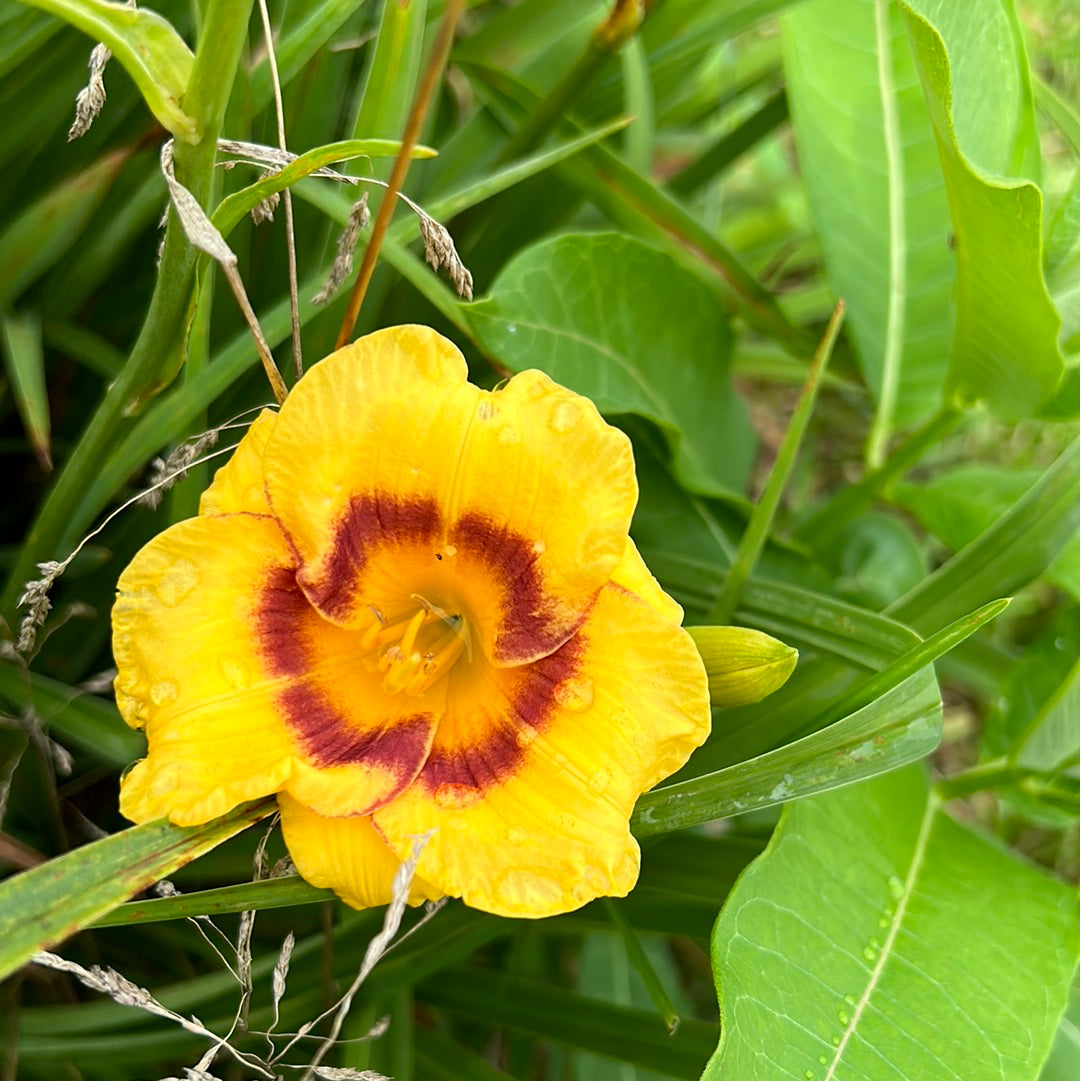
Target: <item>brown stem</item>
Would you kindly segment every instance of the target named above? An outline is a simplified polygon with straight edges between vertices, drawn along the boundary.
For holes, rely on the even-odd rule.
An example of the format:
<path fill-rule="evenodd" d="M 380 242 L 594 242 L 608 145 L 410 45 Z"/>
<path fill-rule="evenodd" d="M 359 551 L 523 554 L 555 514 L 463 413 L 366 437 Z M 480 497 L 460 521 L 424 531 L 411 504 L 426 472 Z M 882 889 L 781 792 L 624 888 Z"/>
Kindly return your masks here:
<path fill-rule="evenodd" d="M 458 22 L 465 6 L 465 0 L 449 0 L 433 47 L 404 130 L 400 147 L 389 178 L 386 190 L 374 222 L 370 239 L 365 251 L 357 279 L 351 292 L 346 312 L 337 339 L 336 348 L 340 348 L 349 341 L 371 278 L 382 241 L 388 227 L 397 197 L 407 174 L 413 150 L 417 144 L 423 123 L 436 87 L 445 66 Z"/>

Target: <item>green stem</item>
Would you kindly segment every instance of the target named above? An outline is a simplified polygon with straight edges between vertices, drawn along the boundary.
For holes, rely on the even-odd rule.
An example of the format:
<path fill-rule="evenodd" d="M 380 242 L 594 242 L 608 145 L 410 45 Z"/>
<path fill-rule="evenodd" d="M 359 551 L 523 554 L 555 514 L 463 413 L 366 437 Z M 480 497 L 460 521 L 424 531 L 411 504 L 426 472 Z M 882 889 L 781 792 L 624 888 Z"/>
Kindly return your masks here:
<path fill-rule="evenodd" d="M 64 554 L 56 551 L 63 535 L 74 527 L 80 533 L 90 522 L 72 523 L 72 512 L 94 480 L 130 416 L 170 380 L 181 358 L 196 254 L 171 214 L 154 291 L 140 334 L 124 367 L 107 391 L 45 501 L 13 567 L 0 602 L 3 618 L 15 625 L 17 600 L 26 582 L 36 577 L 36 563 Z M 195 143 L 176 142 L 174 159 L 177 177 L 204 206 L 210 193 L 217 138 L 245 40 L 253 0 L 213 0 L 207 11 L 187 91 L 180 105 L 196 123 L 199 137 Z"/>
<path fill-rule="evenodd" d="M 963 414 L 951 407 L 944 407 L 922 428 L 917 431 L 878 468 L 870 472 L 859 482 L 843 489 L 801 524 L 795 534 L 797 539 L 811 549 L 820 549 L 831 543 L 847 525 L 872 503 L 887 486 L 917 463 L 929 449 L 938 443 L 956 426 Z"/>
<path fill-rule="evenodd" d="M 1000 757 L 979 764 L 953 777 L 940 781 L 936 787 L 936 793 L 943 801 L 964 797 L 979 791 L 1011 784 L 1028 775 L 1028 771 L 1019 768 L 1006 757 Z"/>
<path fill-rule="evenodd" d="M 760 500 L 753 511 L 731 567 L 727 574 L 720 592 L 705 618 L 706 624 L 722 624 L 728 622 L 737 605 L 742 588 L 752 571 L 763 548 L 782 495 L 788 481 L 815 404 L 817 394 L 843 318 L 844 304 L 842 299 L 837 304 L 825 334 L 812 362 L 805 384 L 786 431 Z"/>
<path fill-rule="evenodd" d="M 638 31 L 644 12 L 639 3 L 616 0 L 614 7 L 592 34 L 584 49 L 570 69 L 518 128 L 505 146 L 498 159 L 500 165 L 523 156 L 535 148 L 557 122 L 566 115 L 572 102 L 578 99 L 609 57 L 615 54 Z"/>

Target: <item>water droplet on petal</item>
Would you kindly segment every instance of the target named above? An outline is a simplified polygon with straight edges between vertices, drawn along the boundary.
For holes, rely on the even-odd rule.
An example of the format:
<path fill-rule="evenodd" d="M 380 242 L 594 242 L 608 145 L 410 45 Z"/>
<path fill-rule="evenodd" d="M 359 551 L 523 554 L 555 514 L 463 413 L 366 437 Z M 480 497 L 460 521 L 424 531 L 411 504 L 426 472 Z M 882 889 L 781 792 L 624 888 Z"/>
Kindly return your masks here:
<path fill-rule="evenodd" d="M 517 826 L 513 826 L 508 829 L 507 834 L 507 841 L 511 844 L 518 845 L 525 844 L 530 839 L 530 831 L 523 827 Z"/>
<path fill-rule="evenodd" d="M 594 685 L 592 680 L 582 678 L 567 680 L 557 685 L 553 692 L 556 700 L 562 707 L 571 712 L 584 712 L 592 706 L 594 699 Z"/>
<path fill-rule="evenodd" d="M 507 423 L 498 428 L 497 435 L 497 439 L 500 444 L 506 446 L 518 445 L 521 441 L 521 434 L 514 425 Z"/>
<path fill-rule="evenodd" d="M 231 660 L 227 660 L 222 663 L 222 670 L 224 677 L 229 684 L 236 689 L 245 689 L 249 683 L 246 672 L 243 666 L 235 661 Z"/>
<path fill-rule="evenodd" d="M 904 891 L 904 882 L 899 876 L 893 875 L 888 879 L 888 886 L 893 899 L 898 901 L 903 897 Z"/>
<path fill-rule="evenodd" d="M 554 403 L 548 418 L 548 423 L 551 430 L 557 434 L 566 434 L 575 428 L 582 418 L 582 410 L 576 401 L 561 399 Z"/>
<path fill-rule="evenodd" d="M 157 705 L 167 705 L 176 700 L 179 694 L 179 687 L 174 681 L 163 681 L 153 685 L 150 690 L 150 699 Z"/>
<path fill-rule="evenodd" d="M 156 591 L 162 602 L 169 607 L 177 607 L 196 587 L 201 579 L 196 565 L 187 560 L 178 560 L 165 571 L 156 585 Z"/>
<path fill-rule="evenodd" d="M 611 782 L 611 772 L 606 768 L 601 768 L 594 773 L 589 781 L 589 787 L 595 792 L 599 794 L 607 790 Z"/>

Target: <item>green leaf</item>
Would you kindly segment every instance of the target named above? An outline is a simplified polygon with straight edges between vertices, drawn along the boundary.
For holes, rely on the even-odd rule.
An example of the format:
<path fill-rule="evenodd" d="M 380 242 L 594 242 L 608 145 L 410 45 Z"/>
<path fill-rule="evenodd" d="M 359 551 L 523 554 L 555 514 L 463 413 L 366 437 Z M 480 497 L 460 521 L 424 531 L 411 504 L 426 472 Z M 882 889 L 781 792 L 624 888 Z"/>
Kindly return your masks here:
<path fill-rule="evenodd" d="M 536 367 L 589 398 L 605 413 L 637 413 L 660 426 L 671 448 L 676 475 L 689 489 L 713 495 L 738 495 L 742 490 L 753 454 L 753 438 L 744 406 L 730 384 L 731 331 L 710 290 L 666 255 L 635 240 L 612 233 L 564 235 L 532 246 L 515 257 L 499 275 L 487 298 L 464 308 L 479 345 L 494 359 L 514 371 Z"/>
<path fill-rule="evenodd" d="M 145 753 L 145 737 L 124 723 L 112 702 L 35 673 L 29 673 L 14 664 L 0 662 L 0 700 L 9 708 L 20 712 L 29 703 L 52 736 L 108 765 L 122 768 Z"/>
<path fill-rule="evenodd" d="M 10 380 L 17 407 L 29 438 L 40 463 L 45 470 L 51 469 L 50 436 L 51 426 L 48 396 L 45 377 L 41 325 L 36 312 L 17 315 L 0 315 L 0 342 L 3 348 L 4 365 Z"/>
<path fill-rule="evenodd" d="M 135 894 L 274 811 L 275 803 L 266 800 L 246 805 L 202 826 L 181 828 L 162 820 L 135 827 L 77 849 L 0 883 L 0 979 L 22 966 L 36 950 L 54 946 Z"/>
<path fill-rule="evenodd" d="M 886 610 L 893 618 L 924 631 L 944 625 L 976 605 L 1015 591 L 1042 573 L 1080 528 L 1080 437 L 1073 442 L 1016 503 L 988 529 Z"/>
<path fill-rule="evenodd" d="M 1074 1081 L 1080 1074 L 1080 993 L 1075 993 L 1068 1009 L 1062 1018 L 1049 1056 L 1039 1076 L 1039 1081 Z"/>
<path fill-rule="evenodd" d="M 332 891 L 311 886 L 296 874 L 166 897 L 133 901 L 120 905 L 92 923 L 95 928 L 147 923 L 185 918 L 200 915 L 213 915 L 250 910 L 260 910 L 333 900 Z"/>
<path fill-rule="evenodd" d="M 972 1081 L 1031 1081 L 1045 1058 L 1065 1004 L 1080 948 L 1080 902 L 1074 889 L 1045 875 L 953 822 L 930 796 L 923 769 L 916 767 L 787 808 L 766 853 L 743 875 L 721 913 L 713 938 L 713 960 L 722 1011 L 722 1039 L 703 1080 L 762 1077 L 820 1081 L 909 1081 L 912 1077 Z"/>
<path fill-rule="evenodd" d="M 459 1015 L 577 1047 L 678 1078 L 696 1081 L 715 1038 L 715 1026 L 702 1021 L 684 1020 L 675 1034 L 669 1034 L 663 1021 L 654 1012 L 607 1004 L 534 980 L 513 977 L 463 965 L 417 987 L 417 999 Z"/>
<path fill-rule="evenodd" d="M 1047 239 L 1046 262 L 1047 282 L 1056 307 L 1062 318 L 1061 340 L 1064 351 L 1075 352 L 1080 348 L 1080 173 L 1078 173 L 1069 192 L 1063 200 L 1054 217 Z M 1076 415 L 1080 408 L 1074 407 L 1070 415 Z M 1072 374 L 1077 374 L 1074 368 Z"/>
<path fill-rule="evenodd" d="M 385 139 L 356 139 L 341 141 L 314 148 L 299 156 L 283 168 L 236 192 L 222 201 L 213 214 L 212 221 L 223 236 L 227 236 L 245 215 L 266 198 L 289 187 L 318 170 L 333 163 L 363 157 L 394 157 L 400 149 L 400 141 Z M 436 152 L 429 147 L 421 145 L 415 147 L 410 157 L 414 160 L 432 158 Z"/>
<path fill-rule="evenodd" d="M 104 156 L 86 169 L 48 191 L 23 211 L 0 235 L 0 310 L 5 309 L 45 272 L 65 255 L 79 237 L 99 207 L 131 153 L 124 148 Z"/>
<path fill-rule="evenodd" d="M 352 132 L 355 138 L 398 138 L 402 132 L 413 101 L 423 45 L 427 0 L 384 0 L 378 28 Z"/>
<path fill-rule="evenodd" d="M 1042 271 L 1042 195 L 1035 183 L 1016 178 L 1033 169 L 1031 94 L 1022 39 L 1015 17 L 997 0 L 977 0 L 961 7 L 937 0 L 906 0 L 907 21 L 936 136 L 949 199 L 957 257 L 956 324 L 946 395 L 961 404 L 983 401 L 1000 417 L 1011 420 L 1033 414 L 1054 393 L 1065 371 L 1057 341 L 1061 321 L 1048 294 Z"/>
<path fill-rule="evenodd" d="M 147 105 L 161 124 L 178 139 L 193 143 L 201 137 L 196 122 L 182 110 L 181 102 L 187 89 L 194 61 L 192 53 L 169 22 L 154 11 L 101 0 L 22 0 L 27 4 L 40 8 L 68 22 L 91 37 L 93 41 L 106 44 L 137 85 Z"/>
<path fill-rule="evenodd" d="M 950 307 L 956 266 L 948 245 L 949 212 L 932 130 L 903 21 L 897 6 L 866 0 L 812 0 L 782 17 L 785 76 L 803 176 L 832 289 L 848 303 L 848 328 L 877 408 L 869 457 L 880 462 L 890 431 L 928 418 L 940 404 L 951 335 Z"/>
<path fill-rule="evenodd" d="M 632 830 L 639 836 L 671 831 L 778 804 L 845 785 L 896 769 L 930 753 L 940 741 L 942 717 L 940 694 L 931 669 L 925 669 L 866 706 L 819 730 L 784 746 L 720 770 L 648 792 L 639 798 L 632 819 Z"/>
<path fill-rule="evenodd" d="M 898 483 L 891 492 L 895 501 L 919 519 L 926 528 L 953 550 L 958 550 L 973 542 L 1009 511 L 1039 479 L 1040 471 L 987 465 L 963 465 L 939 474 L 925 484 Z M 1080 600 L 1080 533 L 1075 532 L 1045 569 L 1048 577 Z"/>
<path fill-rule="evenodd" d="M 1006 756 L 1014 764 L 1038 770 L 1053 770 L 1080 752 L 1080 718 L 1076 714 L 1080 681 L 1076 670 L 1080 649 L 1080 607 L 1074 606 L 1061 612 L 1031 641 L 1007 671 L 983 729 L 982 742 L 986 754 L 993 758 Z M 1071 723 L 1069 716 L 1069 701 L 1073 704 Z"/>

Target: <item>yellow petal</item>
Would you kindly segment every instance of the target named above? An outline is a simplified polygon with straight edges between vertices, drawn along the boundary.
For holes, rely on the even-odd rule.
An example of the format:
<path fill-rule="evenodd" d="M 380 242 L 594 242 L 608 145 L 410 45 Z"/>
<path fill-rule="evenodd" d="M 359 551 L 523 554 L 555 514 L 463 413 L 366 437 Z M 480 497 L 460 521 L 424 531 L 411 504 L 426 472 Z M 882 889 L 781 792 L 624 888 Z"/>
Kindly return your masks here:
<path fill-rule="evenodd" d="M 359 909 L 386 904 L 392 899 L 392 883 L 401 861 L 389 848 L 368 817 L 360 815 L 336 818 L 325 817 L 317 814 L 283 792 L 278 797 L 283 835 L 291 857 L 302 877 L 313 886 L 333 889 L 347 904 Z M 408 903 L 417 905 L 426 900 L 436 900 L 442 895 L 417 875 L 413 877 Z"/>
<path fill-rule="evenodd" d="M 236 512 L 269 514 L 269 506 L 266 500 L 263 470 L 263 455 L 267 441 L 277 420 L 277 412 L 264 409 L 251 425 L 235 449 L 227 464 L 217 471 L 211 486 L 200 496 L 199 515 L 217 515 Z"/>
<path fill-rule="evenodd" d="M 627 825 L 636 797 L 681 766 L 709 732 L 709 711 L 705 672 L 690 637 L 626 588 L 606 586 L 581 631 L 556 652 L 527 666 L 500 669 L 478 660 L 460 676 L 454 671 L 446 709 L 428 760 L 413 786 L 372 817 L 398 856 L 406 854 L 411 836 L 436 829 L 420 860 L 419 871 L 433 885 L 475 907 L 506 916 L 546 916 L 573 909 L 601 895 L 623 896 L 636 883 L 639 851 Z"/>
<path fill-rule="evenodd" d="M 428 328 L 405 325 L 366 336 L 313 367 L 288 397 L 265 452 L 268 500 L 300 559 L 300 582 L 311 599 L 334 621 L 346 627 L 366 618 L 366 608 L 400 605 L 412 592 L 445 609 L 465 612 L 483 650 L 499 665 L 523 663 L 555 650 L 579 625 L 623 553 L 637 491 L 629 440 L 602 420 L 591 402 L 562 388 L 537 371 L 521 373 L 494 394 L 467 384 L 464 360 L 453 345 Z"/>
<path fill-rule="evenodd" d="M 356 635 L 323 621 L 295 584 L 293 558 L 273 518 L 245 514 L 194 518 L 171 527 L 144 547 L 121 576 L 113 618 L 117 703 L 127 723 L 147 730 L 150 755 L 124 778 L 121 799 L 123 813 L 137 822 L 165 816 L 180 825 L 201 823 L 244 801 L 285 788 L 323 814 L 364 813 L 405 788 L 425 759 L 442 701 L 435 695 L 407 699 L 380 691 L 380 676 L 364 665 Z"/>
<path fill-rule="evenodd" d="M 680 605 L 663 590 L 644 562 L 633 540 L 629 538 L 622 558 L 612 574 L 611 579 L 613 583 L 620 585 L 634 593 L 641 599 L 652 606 L 663 618 L 677 625 L 682 623 L 684 613 Z"/>

